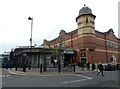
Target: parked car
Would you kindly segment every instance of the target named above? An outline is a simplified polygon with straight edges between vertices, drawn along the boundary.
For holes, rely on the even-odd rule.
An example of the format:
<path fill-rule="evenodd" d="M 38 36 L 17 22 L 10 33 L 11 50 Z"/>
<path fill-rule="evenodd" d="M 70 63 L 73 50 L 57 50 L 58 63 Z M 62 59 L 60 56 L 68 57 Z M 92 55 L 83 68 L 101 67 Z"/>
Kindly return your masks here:
<path fill-rule="evenodd" d="M 107 68 L 108 68 L 106 63 L 101 65 L 103 65 L 103 70 L 107 70 Z"/>
<path fill-rule="evenodd" d="M 103 66 L 103 70 L 108 71 L 115 71 L 116 67 L 116 66 L 110 63 L 106 64 L 102 64 Z"/>
<path fill-rule="evenodd" d="M 10 61 L 6 61 L 8 62 L 2 62 L 2 68 L 13 68 L 14 67 L 14 63 Z"/>
<path fill-rule="evenodd" d="M 108 65 L 108 71 L 115 71 L 116 68 L 115 65 L 109 64 Z"/>

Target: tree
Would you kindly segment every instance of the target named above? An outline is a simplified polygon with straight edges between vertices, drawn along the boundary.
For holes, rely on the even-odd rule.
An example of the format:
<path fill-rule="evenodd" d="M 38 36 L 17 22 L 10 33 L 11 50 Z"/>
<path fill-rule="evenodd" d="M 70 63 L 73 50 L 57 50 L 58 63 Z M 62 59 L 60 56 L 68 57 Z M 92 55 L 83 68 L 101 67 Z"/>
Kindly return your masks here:
<path fill-rule="evenodd" d="M 54 59 L 55 59 L 59 60 L 61 55 L 60 49 L 54 49 L 52 53 L 53 60 Z"/>

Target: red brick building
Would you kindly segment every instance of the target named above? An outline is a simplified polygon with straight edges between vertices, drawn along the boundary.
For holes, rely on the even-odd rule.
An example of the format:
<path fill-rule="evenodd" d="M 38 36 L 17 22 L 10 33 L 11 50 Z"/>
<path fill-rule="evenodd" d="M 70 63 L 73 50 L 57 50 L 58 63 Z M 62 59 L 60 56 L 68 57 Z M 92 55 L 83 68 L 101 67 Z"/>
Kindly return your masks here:
<path fill-rule="evenodd" d="M 75 58 L 74 62 L 79 62 L 83 61 L 85 62 L 89 61 L 91 63 L 98 63 L 100 62 L 105 63 L 109 63 L 113 62 L 116 63 L 120 63 L 120 39 L 115 36 L 114 33 L 113 29 L 109 29 L 108 31 L 104 32 L 102 32 L 95 30 L 95 25 L 94 27 L 95 21 L 96 16 L 92 14 L 92 10 L 89 7 L 85 6 L 79 10 L 79 15 L 76 19 L 77 24 L 78 28 L 68 33 L 63 30 L 61 30 L 58 37 L 50 41 L 44 40 L 43 45 L 45 45 L 49 46 L 53 48 L 57 48 L 59 47 L 65 49 L 74 49 L 72 50 L 76 51 Z M 66 60 L 71 60 L 69 59 L 68 59 Z"/>

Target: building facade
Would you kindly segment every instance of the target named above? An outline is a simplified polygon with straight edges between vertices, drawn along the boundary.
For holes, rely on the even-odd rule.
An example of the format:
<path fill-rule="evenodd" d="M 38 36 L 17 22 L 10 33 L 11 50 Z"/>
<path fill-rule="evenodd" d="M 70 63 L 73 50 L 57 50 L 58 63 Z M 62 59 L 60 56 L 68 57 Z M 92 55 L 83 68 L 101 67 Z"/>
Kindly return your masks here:
<path fill-rule="evenodd" d="M 55 65 L 53 64 L 55 60 L 57 62 L 59 61 L 61 64 L 62 67 L 64 64 L 64 60 L 66 63 L 70 63 L 73 62 L 74 52 L 74 51 L 69 49 L 63 50 L 65 49 L 61 49 L 55 48 L 57 49 L 50 48 L 46 46 L 45 48 L 45 46 L 33 47 L 32 48 L 28 46 L 29 47 L 25 46 L 20 47 L 16 48 L 15 48 L 13 52 L 14 55 L 16 55 L 17 58 L 12 60 L 14 60 L 14 62 L 17 62 L 18 66 L 21 67 L 23 66 L 23 62 L 26 61 L 26 63 L 27 67 L 31 66 L 32 67 L 37 67 L 39 68 L 41 64 L 44 66 L 46 65 L 48 67 L 52 67 Z M 26 60 L 24 60 L 24 55 L 26 55 Z M 71 60 L 66 60 L 69 59 Z M 14 56 L 12 57 L 14 58 Z"/>
<path fill-rule="evenodd" d="M 67 49 L 73 50 L 75 51 L 74 62 L 78 63 L 79 62 L 84 61 L 85 63 L 89 61 L 91 63 L 100 63 L 98 62 L 107 63 L 120 63 L 120 39 L 115 36 L 114 33 L 113 29 L 109 29 L 108 31 L 104 32 L 102 32 L 95 30 L 95 20 L 96 16 L 92 14 L 92 10 L 89 7 L 85 6 L 80 9 L 78 17 L 77 16 L 76 21 L 78 28 L 72 31 L 67 33 L 66 31 L 62 30 L 60 32 L 58 37 L 50 41 L 46 40 L 43 41 L 43 45 L 48 46 L 52 48 L 61 48 L 65 50 L 69 50 Z M 70 60 L 72 59 L 68 56 L 67 55 L 68 59 L 66 60 Z"/>

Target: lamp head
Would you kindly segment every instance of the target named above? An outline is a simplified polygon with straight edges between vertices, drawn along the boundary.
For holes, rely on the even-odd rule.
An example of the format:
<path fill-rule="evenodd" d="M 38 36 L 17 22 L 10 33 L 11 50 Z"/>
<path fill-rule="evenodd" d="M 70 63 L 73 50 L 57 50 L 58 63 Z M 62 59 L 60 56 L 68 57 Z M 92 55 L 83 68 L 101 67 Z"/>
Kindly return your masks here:
<path fill-rule="evenodd" d="M 34 18 L 29 17 L 28 20 L 32 20 Z"/>

